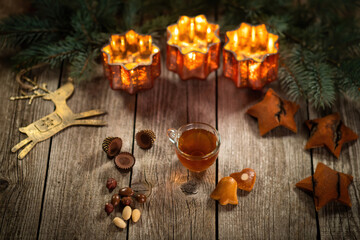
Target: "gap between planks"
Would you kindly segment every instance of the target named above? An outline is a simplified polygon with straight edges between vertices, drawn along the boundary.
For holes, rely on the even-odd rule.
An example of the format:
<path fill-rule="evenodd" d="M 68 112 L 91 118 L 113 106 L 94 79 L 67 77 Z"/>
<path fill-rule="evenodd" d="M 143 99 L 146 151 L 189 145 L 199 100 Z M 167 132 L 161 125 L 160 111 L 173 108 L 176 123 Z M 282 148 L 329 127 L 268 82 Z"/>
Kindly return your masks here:
<path fill-rule="evenodd" d="M 40 229 L 42 221 L 43 210 L 46 193 L 46 189 L 48 176 L 50 161 L 51 149 L 52 145 L 53 137 L 50 137 L 49 149 L 48 154 L 46 167 L 45 176 L 44 182 L 42 199 L 41 204 L 39 219 L 37 231 L 36 239 L 39 239 L 40 235 Z M 57 88 L 60 88 L 61 85 L 64 68 L 64 62 L 62 62 L 60 68 L 59 75 L 58 84 Z M 56 108 L 54 104 L 54 111 L 55 109 Z"/>

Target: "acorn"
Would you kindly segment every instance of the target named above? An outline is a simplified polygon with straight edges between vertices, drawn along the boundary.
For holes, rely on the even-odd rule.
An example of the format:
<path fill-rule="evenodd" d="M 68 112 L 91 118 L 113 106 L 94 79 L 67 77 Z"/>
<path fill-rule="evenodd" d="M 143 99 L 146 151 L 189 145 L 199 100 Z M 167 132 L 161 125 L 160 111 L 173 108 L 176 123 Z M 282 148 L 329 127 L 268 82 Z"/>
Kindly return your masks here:
<path fill-rule="evenodd" d="M 103 142 L 102 147 L 104 151 L 110 159 L 111 158 L 112 158 L 119 154 L 121 150 L 122 146 L 122 139 L 118 137 L 106 137 Z"/>
<path fill-rule="evenodd" d="M 153 145 L 156 139 L 156 137 L 155 133 L 151 130 L 142 130 L 138 132 L 137 133 L 135 137 L 137 144 L 140 148 L 145 149 L 150 149 Z"/>

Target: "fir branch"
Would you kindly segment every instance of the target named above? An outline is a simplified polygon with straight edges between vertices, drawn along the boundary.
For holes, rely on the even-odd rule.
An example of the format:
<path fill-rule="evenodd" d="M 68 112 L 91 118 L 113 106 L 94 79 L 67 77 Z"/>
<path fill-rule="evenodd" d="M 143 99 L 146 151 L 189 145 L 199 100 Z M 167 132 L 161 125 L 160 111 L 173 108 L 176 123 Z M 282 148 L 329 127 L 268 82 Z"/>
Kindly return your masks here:
<path fill-rule="evenodd" d="M 73 79 L 77 79 L 80 81 L 90 78 L 92 74 L 94 71 L 96 64 L 95 60 L 99 54 L 100 53 L 99 49 L 88 49 L 88 51 L 84 52 L 78 52 L 74 57 L 70 63 L 71 64 L 70 71 L 70 75 Z"/>
<path fill-rule="evenodd" d="M 63 60 L 70 59 L 75 56 L 76 53 L 82 48 L 81 43 L 76 40 L 69 37 L 65 40 L 54 43 L 47 43 L 47 45 L 41 42 L 19 52 L 14 58 L 17 68 L 31 67 L 32 66 L 41 63 L 48 63 L 52 67 L 57 66 L 55 65 L 60 65 Z"/>
<path fill-rule="evenodd" d="M 320 109 L 318 108 L 323 108 L 331 107 L 334 103 L 336 99 L 335 80 L 333 70 L 327 63 L 321 62 L 317 63 L 309 64 L 310 75 L 309 82 L 308 86 L 309 86 L 308 98 L 315 108 Z"/>
<path fill-rule="evenodd" d="M 302 98 L 307 98 L 308 94 L 308 69 L 306 68 L 306 64 L 303 52 L 303 50 L 298 44 L 292 47 L 291 51 L 288 46 L 284 46 L 281 50 L 280 54 L 281 58 L 280 57 L 279 79 L 281 87 L 285 90 L 291 99 L 298 102 Z"/>
<path fill-rule="evenodd" d="M 56 39 L 58 36 L 63 34 L 66 30 L 53 26 L 49 20 L 45 19 L 40 19 L 35 16 L 16 16 L 7 18 L 3 20 L 0 24 L 0 48 L 10 48 L 22 45 L 23 44 L 27 45 L 46 38 L 49 39 Z"/>
<path fill-rule="evenodd" d="M 342 63 L 339 68 L 340 73 L 337 75 L 339 76 L 338 83 L 338 87 L 351 98 L 358 101 L 360 100 L 360 58 L 356 58 L 358 59 L 354 59 L 342 62 Z"/>

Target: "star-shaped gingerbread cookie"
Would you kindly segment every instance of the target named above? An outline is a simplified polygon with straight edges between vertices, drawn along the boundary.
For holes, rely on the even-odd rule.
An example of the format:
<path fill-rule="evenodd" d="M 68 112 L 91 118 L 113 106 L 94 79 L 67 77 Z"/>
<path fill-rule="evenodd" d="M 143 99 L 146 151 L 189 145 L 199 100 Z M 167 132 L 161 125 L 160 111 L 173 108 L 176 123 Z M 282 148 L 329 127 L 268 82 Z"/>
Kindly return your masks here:
<path fill-rule="evenodd" d="M 344 125 L 340 118 L 339 113 L 334 113 L 322 118 L 311 120 L 306 121 L 305 123 L 310 130 L 311 134 L 309 139 L 304 149 L 308 149 L 326 146 L 337 158 L 339 157 L 343 144 L 357 139 L 358 135 L 349 128 Z"/>
<path fill-rule="evenodd" d="M 296 182 L 296 187 L 308 192 L 312 193 L 314 197 L 315 205 L 317 211 L 319 210 L 328 203 L 332 201 L 337 201 L 347 206 L 351 207 L 351 202 L 348 190 L 348 186 L 353 182 L 353 177 L 350 175 L 335 171 L 322 163 L 318 163 L 317 167 L 312 179 L 312 175 L 306 178 L 297 183 Z M 314 181 L 315 190 L 313 190 L 313 179 Z"/>
<path fill-rule="evenodd" d="M 283 99 L 278 96 L 273 89 L 270 88 L 267 92 L 263 100 L 250 108 L 247 111 L 248 114 L 258 119 L 258 123 L 261 136 L 265 135 L 267 133 L 271 130 L 279 126 L 283 126 L 296 133 L 297 129 L 296 124 L 294 118 L 295 113 L 299 110 L 299 105 L 297 104 Z"/>

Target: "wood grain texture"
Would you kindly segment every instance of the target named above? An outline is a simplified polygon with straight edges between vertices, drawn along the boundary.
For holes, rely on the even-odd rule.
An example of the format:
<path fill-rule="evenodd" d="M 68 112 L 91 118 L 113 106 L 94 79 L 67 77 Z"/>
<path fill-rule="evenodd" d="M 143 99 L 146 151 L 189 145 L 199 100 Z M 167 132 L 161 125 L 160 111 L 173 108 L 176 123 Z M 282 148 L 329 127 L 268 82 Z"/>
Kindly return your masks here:
<path fill-rule="evenodd" d="M 67 101 L 69 106 L 75 113 L 95 109 L 106 109 L 109 113 L 103 117 L 97 117 L 92 119 L 105 119 L 108 123 L 107 127 L 80 126 L 67 129 L 55 136 L 52 143 L 48 176 L 40 229 L 40 239 L 87 239 L 126 238 L 126 231 L 120 231 L 111 221 L 116 216 L 121 216 L 119 209 L 108 217 L 104 210 L 105 203 L 111 201 L 111 196 L 119 190 L 118 186 L 111 194 L 106 187 L 107 178 L 112 177 L 116 179 L 120 187 L 129 184 L 130 173 L 120 173 L 116 168 L 112 160 L 108 160 L 101 147 L 103 139 L 109 136 L 120 136 L 123 140 L 122 151 L 131 151 L 132 146 L 135 97 L 124 93 L 111 90 L 107 81 L 103 76 L 101 67 L 99 64 L 99 77 L 75 85 L 75 91 L 72 98 Z M 67 79 L 63 78 L 63 83 Z"/>
<path fill-rule="evenodd" d="M 302 149 L 308 136 L 302 122 L 307 119 L 306 106 L 302 105 L 295 117 L 299 133 L 295 134 L 284 128 L 278 127 L 263 137 L 260 137 L 257 120 L 245 113 L 247 109 L 262 99 L 266 90 L 256 92 L 248 89 L 237 89 L 231 80 L 221 77 L 219 81 L 219 113 L 218 118 L 220 135 L 222 135 L 222 148 L 219 155 L 219 180 L 224 177 L 248 167 L 253 168 L 257 174 L 256 182 L 253 190 L 249 193 L 238 191 L 239 204 L 235 206 L 219 206 L 219 239 L 314 239 L 317 233 L 314 206 L 311 198 L 305 195 L 299 190 L 295 188 L 295 182 L 310 174 L 311 163 L 309 154 Z M 276 83 L 269 85 L 282 96 Z"/>
<path fill-rule="evenodd" d="M 139 223 L 129 225 L 129 239 L 215 239 L 215 203 L 208 197 L 215 185 L 215 164 L 204 173 L 191 173 L 182 166 L 175 154 L 174 148 L 166 136 L 166 129 L 171 128 L 178 128 L 188 122 L 201 121 L 215 126 L 215 73 L 212 73 L 206 81 L 194 80 L 183 81 L 174 73 L 167 70 L 165 64 L 162 64 L 162 76 L 157 80 L 153 90 L 138 94 L 138 99 L 136 123 L 136 131 L 143 129 L 152 129 L 157 135 L 156 143 L 152 149 L 145 151 L 135 145 L 134 151 L 137 161 L 134 167 L 132 178 L 132 184 L 147 181 L 153 184 L 152 195 L 142 208 L 142 217 Z M 186 186 L 192 186 L 191 194 L 186 190 Z"/>
<path fill-rule="evenodd" d="M 9 56 L 2 56 L 0 64 L 0 75 L 2 84 L 0 98 L 0 111 L 1 115 L 0 122 L 1 127 L 0 140 L 1 161 L 0 166 L 0 238 L 12 239 L 21 238 L 25 236 L 29 238 L 36 238 L 40 214 L 49 151 L 50 139 L 37 144 L 23 160 L 17 160 L 17 153 L 11 153 L 10 149 L 21 140 L 26 138 L 25 135 L 20 133 L 18 127 L 24 127 L 31 123 L 52 112 L 55 107 L 51 102 L 36 98 L 30 106 L 27 100 L 9 101 L 10 96 L 20 96 L 19 86 L 15 80 L 15 75 L 6 63 Z M 54 71 L 46 71 L 37 75 L 40 83 L 47 83 L 49 89 L 56 89 L 59 81 L 59 70 Z"/>
<path fill-rule="evenodd" d="M 313 155 L 314 171 L 318 162 L 322 162 L 334 170 L 352 175 L 354 178 L 354 182 L 349 187 L 349 191 L 352 204 L 351 208 L 347 207 L 335 202 L 330 203 L 324 207 L 319 212 L 319 216 L 320 230 L 322 239 L 359 239 L 360 235 L 360 165 L 359 161 L 360 151 L 360 140 L 358 139 L 357 141 L 345 144 L 343 146 L 339 159 L 337 159 L 325 148 L 321 148 L 313 149 Z M 310 107 L 310 119 L 313 119 L 323 117 L 333 112 L 339 112 L 344 123 L 347 126 L 359 135 L 360 135 L 360 110 L 354 103 L 347 101 L 343 98 L 341 98 L 338 104 L 332 110 L 322 111 L 316 111 Z"/>

